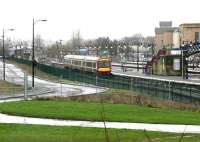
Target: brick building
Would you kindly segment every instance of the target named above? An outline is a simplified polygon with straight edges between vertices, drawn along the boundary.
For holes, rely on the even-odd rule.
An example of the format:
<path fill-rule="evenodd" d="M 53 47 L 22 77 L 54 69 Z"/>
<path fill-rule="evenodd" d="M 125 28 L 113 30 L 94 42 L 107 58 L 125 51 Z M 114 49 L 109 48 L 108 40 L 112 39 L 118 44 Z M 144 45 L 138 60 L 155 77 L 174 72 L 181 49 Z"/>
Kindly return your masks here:
<path fill-rule="evenodd" d="M 178 30 L 178 27 L 172 27 L 172 22 L 170 21 L 161 21 L 159 24 L 160 27 L 156 27 L 155 30 L 155 42 L 156 46 L 155 51 L 157 53 L 159 49 L 164 48 L 172 48 L 173 44 L 173 34 L 175 30 Z"/>
<path fill-rule="evenodd" d="M 170 21 L 161 21 L 159 25 L 160 25 L 160 27 L 156 27 L 155 30 L 155 53 L 157 53 L 159 49 L 166 48 L 179 48 L 180 46 L 180 44 L 190 42 L 199 42 L 200 40 L 200 34 L 199 36 L 200 30 L 200 23 L 186 23 L 182 24 L 178 27 L 172 27 L 172 22 Z"/>
<path fill-rule="evenodd" d="M 200 29 L 200 23 L 186 23 L 182 24 L 179 26 L 180 32 L 181 43 L 190 42 L 199 42 L 200 40 L 200 35 L 199 37 Z"/>

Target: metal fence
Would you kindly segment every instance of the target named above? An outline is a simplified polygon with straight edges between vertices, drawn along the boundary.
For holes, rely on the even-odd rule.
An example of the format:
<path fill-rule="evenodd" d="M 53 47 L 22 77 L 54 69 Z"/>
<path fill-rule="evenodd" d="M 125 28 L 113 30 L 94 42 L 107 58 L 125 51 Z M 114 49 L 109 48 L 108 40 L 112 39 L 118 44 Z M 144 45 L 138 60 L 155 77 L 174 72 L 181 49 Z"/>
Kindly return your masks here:
<path fill-rule="evenodd" d="M 132 90 L 138 92 L 143 95 L 145 95 L 157 97 L 174 101 L 186 103 L 200 103 L 200 85 L 196 84 L 191 84 L 184 82 L 179 82 L 166 80 L 152 79 L 145 78 L 139 77 L 131 77 L 114 75 L 110 76 L 102 76 L 95 74 L 69 69 L 63 68 L 56 68 L 49 65 L 41 64 L 37 63 L 36 68 L 42 71 L 59 77 L 61 76 L 65 79 L 67 79 L 73 81 L 77 81 L 90 84 L 97 85 L 103 87 L 112 88 L 123 89 L 127 89 Z M 16 62 L 25 64 L 30 65 L 33 63 L 29 60 L 17 59 L 12 58 L 12 60 L 15 60 Z"/>
<path fill-rule="evenodd" d="M 3 67 L 1 63 L 0 64 L 0 100 L 12 99 L 17 98 L 22 98 L 27 99 L 27 97 L 42 95 L 44 94 L 53 92 L 52 90 L 46 87 L 43 87 L 37 86 L 33 88 L 32 88 L 30 83 L 28 81 L 28 77 L 25 73 L 20 70 L 19 70 L 12 65 L 10 64 L 6 64 L 5 69 L 5 79 L 4 81 L 3 72 Z"/>

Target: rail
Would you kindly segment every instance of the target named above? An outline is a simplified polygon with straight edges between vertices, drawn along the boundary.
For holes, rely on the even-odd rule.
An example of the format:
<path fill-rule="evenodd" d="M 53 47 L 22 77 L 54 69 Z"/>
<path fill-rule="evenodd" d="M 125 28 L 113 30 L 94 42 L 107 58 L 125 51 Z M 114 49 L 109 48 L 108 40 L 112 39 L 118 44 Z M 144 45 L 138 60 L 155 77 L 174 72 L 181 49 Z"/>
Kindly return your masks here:
<path fill-rule="evenodd" d="M 138 68 L 136 63 L 112 63 L 112 66 L 117 67 L 119 67 L 124 68 L 122 67 L 127 68 L 136 68 L 134 69 Z M 139 69 L 145 69 L 146 64 L 144 63 L 140 63 L 139 65 Z"/>

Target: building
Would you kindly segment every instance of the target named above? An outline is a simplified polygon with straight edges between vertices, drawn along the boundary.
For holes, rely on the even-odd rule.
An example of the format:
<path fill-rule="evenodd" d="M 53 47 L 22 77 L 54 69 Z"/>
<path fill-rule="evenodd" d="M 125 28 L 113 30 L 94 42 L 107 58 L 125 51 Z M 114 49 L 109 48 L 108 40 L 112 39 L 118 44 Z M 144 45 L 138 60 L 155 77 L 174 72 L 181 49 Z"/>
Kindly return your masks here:
<path fill-rule="evenodd" d="M 200 34 L 199 36 L 200 30 L 200 23 L 184 23 L 182 24 L 178 27 L 172 27 L 172 22 L 170 21 L 161 21 L 159 25 L 161 26 L 158 29 L 156 26 L 155 31 L 155 45 L 156 43 L 155 49 L 155 53 L 158 53 L 159 49 L 166 48 L 180 48 L 180 45 L 183 43 L 188 43 L 192 42 L 192 43 L 200 41 Z"/>
<path fill-rule="evenodd" d="M 172 27 L 172 22 L 170 21 L 161 21 L 159 24 L 160 27 L 156 27 L 155 30 L 155 44 L 156 44 L 155 48 L 155 52 L 157 53 L 159 49 L 166 48 L 172 48 L 173 46 L 173 37 L 174 31 L 178 31 L 179 28 L 177 27 Z"/>
<path fill-rule="evenodd" d="M 190 42 L 194 43 L 195 42 L 199 42 L 200 40 L 200 35 L 199 37 L 200 29 L 200 23 L 185 23 L 183 24 L 182 24 L 179 26 L 180 32 L 181 43 L 185 43 Z"/>
<path fill-rule="evenodd" d="M 180 48 L 181 42 L 180 31 L 181 30 L 177 29 L 173 32 L 173 48 Z"/>
<path fill-rule="evenodd" d="M 187 67 L 185 58 L 184 60 L 180 49 L 181 45 L 182 44 L 189 43 L 193 43 L 200 42 L 200 34 L 199 36 L 200 30 L 200 23 L 184 23 L 179 26 L 180 27 L 172 27 L 172 23 L 171 21 L 167 21 L 165 22 L 160 22 L 160 26 L 159 28 L 155 28 L 155 41 L 156 47 L 155 52 L 156 50 L 156 55 L 154 56 L 149 64 L 152 68 L 152 72 L 153 74 L 162 75 L 178 75 L 187 76 L 186 71 Z"/>

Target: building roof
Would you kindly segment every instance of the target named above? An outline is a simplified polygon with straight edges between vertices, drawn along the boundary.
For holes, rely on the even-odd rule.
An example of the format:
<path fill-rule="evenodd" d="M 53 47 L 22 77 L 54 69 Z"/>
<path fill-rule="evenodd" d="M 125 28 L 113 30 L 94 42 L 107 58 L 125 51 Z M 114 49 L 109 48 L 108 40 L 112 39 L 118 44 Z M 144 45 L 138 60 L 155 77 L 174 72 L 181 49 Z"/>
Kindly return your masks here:
<path fill-rule="evenodd" d="M 200 28 L 200 23 L 184 23 L 180 25 L 180 27 L 189 28 Z"/>
<path fill-rule="evenodd" d="M 159 22 L 160 27 L 172 27 L 172 21 L 160 21 L 160 24 Z"/>
<path fill-rule="evenodd" d="M 178 27 L 162 27 L 158 28 L 155 28 L 155 33 L 158 34 L 163 34 L 165 32 L 175 32 L 173 31 L 178 30 Z"/>

